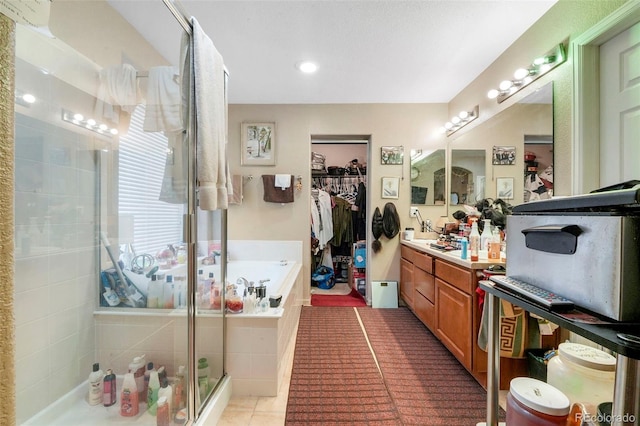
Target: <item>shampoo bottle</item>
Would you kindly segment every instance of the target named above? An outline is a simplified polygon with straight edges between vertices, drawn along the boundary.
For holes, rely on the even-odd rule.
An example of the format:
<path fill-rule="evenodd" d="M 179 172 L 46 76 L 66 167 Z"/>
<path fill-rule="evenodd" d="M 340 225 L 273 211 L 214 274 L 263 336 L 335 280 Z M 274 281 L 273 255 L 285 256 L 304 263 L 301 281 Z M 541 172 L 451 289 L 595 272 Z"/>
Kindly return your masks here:
<path fill-rule="evenodd" d="M 476 262 L 479 260 L 480 240 L 480 235 L 478 231 L 477 221 L 473 220 L 472 225 L 471 232 L 469 236 L 469 243 L 470 259 L 472 262 Z"/>
<path fill-rule="evenodd" d="M 201 400 L 204 400 L 206 397 L 208 392 L 209 378 L 209 370 L 208 363 L 206 358 L 200 358 L 198 361 L 198 381 L 199 395 Z"/>
<path fill-rule="evenodd" d="M 483 230 L 481 235 L 480 250 L 488 252 L 489 248 L 489 245 L 492 239 L 491 224 L 491 220 L 489 219 L 484 219 L 484 225 Z"/>
<path fill-rule="evenodd" d="M 173 407 L 173 390 L 171 384 L 170 386 L 167 377 L 161 382 L 161 386 L 158 393 L 158 399 L 165 398 L 167 402 L 169 409 L 169 413 L 172 413 Z"/>
<path fill-rule="evenodd" d="M 166 280 L 163 287 L 163 307 L 166 309 L 174 309 L 174 303 L 173 299 L 174 295 L 174 284 L 172 275 L 167 275 Z"/>
<path fill-rule="evenodd" d="M 163 289 L 162 282 L 158 281 L 158 277 L 154 274 L 151 278 L 151 280 L 148 287 L 147 308 L 161 308 L 161 302 L 163 299 Z"/>
<path fill-rule="evenodd" d="M 165 397 L 163 397 L 158 399 L 158 406 L 156 422 L 156 426 L 170 426 L 171 421 L 170 416 L 169 404 Z"/>
<path fill-rule="evenodd" d="M 185 372 L 185 366 L 179 366 L 176 375 L 176 381 L 174 385 L 174 396 L 173 401 L 174 409 L 177 411 L 183 408 L 186 406 L 184 382 Z"/>
<path fill-rule="evenodd" d="M 137 386 L 138 394 L 138 401 L 143 401 L 146 396 L 144 393 L 144 381 L 145 365 L 144 361 L 145 355 L 141 355 L 143 356 L 135 357 L 129 365 L 129 373 L 132 373 Z"/>
<path fill-rule="evenodd" d="M 121 392 L 120 403 L 120 415 L 127 417 L 131 417 L 136 416 L 139 412 L 139 401 L 137 387 L 133 373 L 125 373 L 124 379 Z"/>
<path fill-rule="evenodd" d="M 108 369 L 104 378 L 103 383 L 103 406 L 108 407 L 114 405 L 116 401 L 116 377 L 112 370 Z"/>
<path fill-rule="evenodd" d="M 160 383 L 159 379 L 159 375 L 157 371 L 153 370 L 150 374 L 149 384 L 147 398 L 147 408 L 150 414 L 156 415 L 157 405 L 158 400 L 159 396 Z"/>
<path fill-rule="evenodd" d="M 90 405 L 97 405 L 101 403 L 103 398 L 103 379 L 104 375 L 102 369 L 101 371 L 99 367 L 99 363 L 94 363 L 92 371 L 89 376 L 88 380 L 89 384 L 89 391 L 88 400 Z"/>

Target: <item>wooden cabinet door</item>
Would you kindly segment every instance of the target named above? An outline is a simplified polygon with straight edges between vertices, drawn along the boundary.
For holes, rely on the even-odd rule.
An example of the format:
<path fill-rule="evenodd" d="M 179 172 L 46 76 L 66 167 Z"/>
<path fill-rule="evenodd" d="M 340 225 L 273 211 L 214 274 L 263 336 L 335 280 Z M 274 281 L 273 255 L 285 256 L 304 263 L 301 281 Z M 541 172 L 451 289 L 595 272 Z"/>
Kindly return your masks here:
<path fill-rule="evenodd" d="M 471 372 L 472 348 L 471 342 L 472 338 L 472 299 L 470 295 L 466 294 L 443 281 L 436 278 L 436 334 L 443 343 L 462 364 Z"/>
<path fill-rule="evenodd" d="M 401 258 L 400 290 L 400 294 L 402 298 L 409 307 L 413 310 L 414 283 L 414 265 L 410 262 L 403 258 Z"/>

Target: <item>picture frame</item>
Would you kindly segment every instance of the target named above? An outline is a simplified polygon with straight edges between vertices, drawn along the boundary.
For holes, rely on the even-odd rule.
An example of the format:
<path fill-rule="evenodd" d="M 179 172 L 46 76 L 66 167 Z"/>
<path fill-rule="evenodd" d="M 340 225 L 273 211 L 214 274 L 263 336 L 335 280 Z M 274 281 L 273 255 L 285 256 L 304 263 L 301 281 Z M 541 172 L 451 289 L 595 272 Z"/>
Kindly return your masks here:
<path fill-rule="evenodd" d="M 492 165 L 514 165 L 516 161 L 516 146 L 493 146 Z"/>
<path fill-rule="evenodd" d="M 241 166 L 251 166 L 255 165 L 262 166 L 276 166 L 275 154 L 276 150 L 276 133 L 275 122 L 243 122 L 241 125 Z"/>
<path fill-rule="evenodd" d="M 403 165 L 404 151 L 403 146 L 386 146 L 381 148 L 381 165 Z"/>
<path fill-rule="evenodd" d="M 399 189 L 400 177 L 382 177 L 381 198 L 386 199 L 399 199 Z"/>
<path fill-rule="evenodd" d="M 506 200 L 510 200 L 514 199 L 514 177 L 500 177 L 496 179 L 496 198 Z"/>

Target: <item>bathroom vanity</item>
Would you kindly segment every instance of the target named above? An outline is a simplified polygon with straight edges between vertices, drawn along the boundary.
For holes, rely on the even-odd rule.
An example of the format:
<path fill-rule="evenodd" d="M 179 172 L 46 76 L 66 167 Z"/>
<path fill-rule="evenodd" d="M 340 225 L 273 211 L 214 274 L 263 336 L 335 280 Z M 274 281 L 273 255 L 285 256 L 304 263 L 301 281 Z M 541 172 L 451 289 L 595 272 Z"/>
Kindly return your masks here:
<path fill-rule="evenodd" d="M 400 297 L 409 308 L 477 380 L 483 387 L 487 387 L 487 353 L 478 346 L 477 342 L 482 314 L 482 310 L 479 304 L 478 283 L 483 277 L 483 270 L 489 266 L 500 262 L 484 260 L 473 262 L 460 258 L 460 251 L 443 251 L 431 248 L 429 240 L 402 241 L 401 258 Z M 527 359 L 501 358 L 501 366 L 500 389 L 508 389 L 510 380 L 514 377 L 527 375 Z"/>

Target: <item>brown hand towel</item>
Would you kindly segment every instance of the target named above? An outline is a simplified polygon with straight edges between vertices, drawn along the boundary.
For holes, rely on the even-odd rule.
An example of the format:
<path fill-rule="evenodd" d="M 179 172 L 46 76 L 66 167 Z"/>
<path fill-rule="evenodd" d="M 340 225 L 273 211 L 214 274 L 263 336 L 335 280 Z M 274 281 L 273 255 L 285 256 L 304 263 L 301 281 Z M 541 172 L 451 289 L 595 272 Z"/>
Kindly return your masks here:
<path fill-rule="evenodd" d="M 294 194 L 293 189 L 294 187 L 293 182 L 295 176 L 291 175 L 291 185 L 287 188 L 283 190 L 283 189 L 279 187 L 275 187 L 275 175 L 262 175 L 262 178 L 264 190 L 264 195 L 263 199 L 265 202 L 282 203 L 289 203 L 294 202 Z"/>

